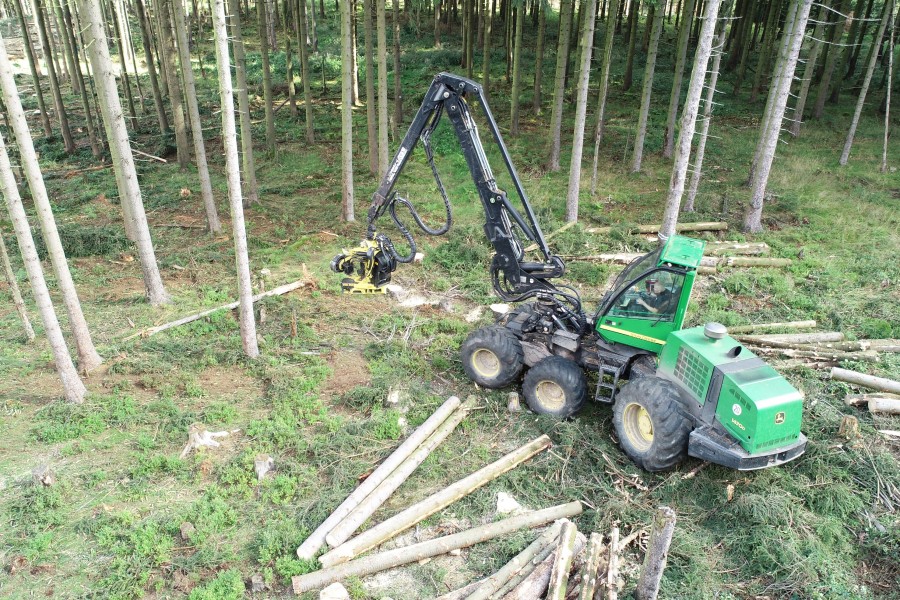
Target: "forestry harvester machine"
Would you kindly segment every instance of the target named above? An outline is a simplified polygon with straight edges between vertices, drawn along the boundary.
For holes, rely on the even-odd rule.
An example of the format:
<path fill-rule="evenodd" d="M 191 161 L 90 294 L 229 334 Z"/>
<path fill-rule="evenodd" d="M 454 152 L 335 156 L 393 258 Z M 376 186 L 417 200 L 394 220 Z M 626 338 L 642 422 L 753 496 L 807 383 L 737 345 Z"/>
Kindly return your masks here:
<path fill-rule="evenodd" d="M 587 373 L 593 374 L 593 399 L 613 405 L 614 425 L 621 447 L 636 464 L 649 471 L 670 470 L 688 455 L 743 471 L 780 465 L 803 454 L 807 438 L 800 432 L 803 396 L 772 368 L 727 334 L 725 327 L 716 323 L 681 329 L 705 242 L 675 235 L 657 249 L 635 260 L 622 271 L 591 317 L 584 312 L 578 293 L 571 287 L 551 282 L 565 273 L 564 261 L 551 253 L 479 84 L 453 74 L 437 74 L 376 193 L 369 208 L 367 236 L 360 246 L 343 252 L 332 260 L 331 269 L 345 276 L 341 287 L 347 293 L 382 293 L 399 263 L 412 263 L 417 249 L 413 237 L 398 215 L 398 207 L 407 209 L 418 227 L 431 236 L 448 232 L 452 221 L 451 205 L 434 163 L 431 136 L 444 114 L 451 122 L 479 195 L 486 217 L 484 232 L 494 249 L 490 270 L 494 290 L 504 301 L 521 304 L 496 324 L 473 331 L 461 346 L 461 361 L 468 376 L 480 386 L 494 389 L 514 385 L 524 373 L 523 392 L 528 406 L 537 413 L 567 418 L 583 407 L 589 394 Z M 435 230 L 424 223 L 411 202 L 393 190 L 417 143 L 421 142 L 446 210 L 446 222 Z M 514 186 L 524 214 L 515 207 L 492 173 L 469 104 L 478 103 Z M 410 248 L 408 254 L 401 254 L 386 235 L 377 231 L 374 223 L 387 212 Z M 542 259 L 527 261 L 522 239 L 535 243 Z"/>

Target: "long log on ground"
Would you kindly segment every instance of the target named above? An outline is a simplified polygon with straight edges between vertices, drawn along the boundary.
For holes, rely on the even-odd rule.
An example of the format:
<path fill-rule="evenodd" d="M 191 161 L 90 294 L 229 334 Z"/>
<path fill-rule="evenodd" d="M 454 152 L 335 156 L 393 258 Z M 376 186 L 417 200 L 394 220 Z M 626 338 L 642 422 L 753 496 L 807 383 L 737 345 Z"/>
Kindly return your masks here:
<path fill-rule="evenodd" d="M 607 600 L 617 600 L 618 596 L 619 558 L 619 530 L 617 526 L 612 526 L 610 536 L 610 542 L 608 548 L 607 570 L 606 577 L 606 594 Z"/>
<path fill-rule="evenodd" d="M 568 522 L 563 525 L 559 535 L 559 541 L 548 587 L 547 600 L 564 600 L 569 578 L 569 573 L 575 554 L 575 545 L 577 533 L 577 529 L 574 523 Z"/>
<path fill-rule="evenodd" d="M 900 400 L 876 396 L 868 399 L 868 408 L 869 412 L 896 415 L 900 415 Z"/>
<path fill-rule="evenodd" d="M 488 600 L 506 584 L 513 576 L 527 565 L 545 548 L 553 543 L 560 535 L 561 529 L 574 526 L 571 522 L 566 520 L 554 524 L 496 573 L 488 578 L 471 594 L 467 596 L 467 600 Z"/>
<path fill-rule="evenodd" d="M 790 259 L 782 258 L 756 257 L 725 257 L 719 263 L 719 265 L 738 267 L 783 267 L 790 266 L 794 262 Z"/>
<path fill-rule="evenodd" d="M 866 340 L 856 341 L 803 343 L 791 342 L 763 339 L 759 340 L 748 336 L 739 336 L 736 338 L 744 343 L 750 345 L 793 350 L 855 352 L 872 350 L 882 352 L 881 348 L 888 348 L 890 352 L 890 346 L 878 347 L 874 347 Z"/>
<path fill-rule="evenodd" d="M 836 343 L 844 340 L 844 334 L 840 332 L 813 332 L 815 333 L 794 334 L 742 335 L 738 334 L 733 337 L 743 342 L 776 347 L 783 347 L 778 344 L 786 344 L 790 345 L 803 344 Z M 729 333 L 734 333 L 733 329 L 729 329 Z"/>
<path fill-rule="evenodd" d="M 230 303 L 225 304 L 190 315 L 181 318 L 164 324 L 144 329 L 138 332 L 123 338 L 123 341 L 127 341 L 136 337 L 149 337 L 163 331 L 189 323 L 200 319 L 222 310 L 232 310 L 239 307 L 240 303 L 238 300 Z M 308 277 L 300 280 L 274 288 L 271 290 L 253 296 L 252 300 L 254 303 L 264 298 L 273 296 L 282 295 L 311 284 L 311 280 Z"/>
<path fill-rule="evenodd" d="M 668 507 L 663 506 L 659 508 L 654 517 L 650 538 L 641 573 L 635 592 L 635 599 L 640 600 L 656 600 L 676 522 L 676 516 L 675 511 Z"/>
<path fill-rule="evenodd" d="M 548 241 L 571 228 L 577 221 L 572 221 L 565 224 L 558 229 L 544 236 L 545 241 Z M 531 244 L 523 250 L 527 252 L 533 251 L 538 249 L 538 244 Z"/>
<path fill-rule="evenodd" d="M 379 465 L 297 549 L 297 554 L 300 559 L 309 560 L 316 554 L 325 542 L 326 535 L 381 483 L 446 421 L 449 416 L 461 406 L 459 397 L 451 396 L 390 455 Z"/>
<path fill-rule="evenodd" d="M 756 243 L 728 242 L 707 242 L 705 249 L 705 254 L 716 256 L 726 254 L 753 255 L 760 255 L 768 253 L 770 249 L 768 245 L 764 242 Z"/>
<path fill-rule="evenodd" d="M 813 328 L 817 326 L 816 320 L 807 320 L 805 321 L 799 321 L 776 323 L 766 323 L 737 326 L 728 328 L 730 333 L 746 333 L 775 330 L 780 329 L 798 329 Z"/>
<path fill-rule="evenodd" d="M 436 429 L 432 435 L 417 448 L 367 496 L 357 504 L 345 518 L 335 525 L 325 538 L 329 546 L 336 547 L 345 542 L 408 478 L 416 469 L 453 431 L 465 417 L 468 412 L 468 402 L 451 415 Z"/>
<path fill-rule="evenodd" d="M 893 380 L 876 376 L 869 375 L 845 369 L 833 367 L 830 374 L 831 379 L 854 384 L 882 391 L 896 394 L 900 394 L 900 382 Z"/>
<path fill-rule="evenodd" d="M 525 578 L 516 577 L 510 584 L 501 589 L 495 597 L 504 600 L 532 600 L 542 597 L 548 588 L 552 569 L 555 561 L 557 548 L 555 545 L 551 545 L 547 554 Z M 576 537 L 574 554 L 581 552 L 586 542 L 584 534 L 578 533 Z"/>
<path fill-rule="evenodd" d="M 538 438 L 464 478 L 411 506 L 394 516 L 340 545 L 319 558 L 319 562 L 326 567 L 342 563 L 380 544 L 476 490 L 551 446 L 552 442 L 548 436 L 543 435 Z"/>
<path fill-rule="evenodd" d="M 700 231 L 721 231 L 729 229 L 726 222 L 699 222 L 697 223 L 677 223 L 675 232 Z M 660 229 L 662 225 L 639 225 L 625 229 L 628 233 L 641 234 L 657 233 Z M 607 226 L 609 227 L 591 227 L 584 229 L 588 233 L 606 234 L 623 228 L 617 227 Z"/>
<path fill-rule="evenodd" d="M 587 556 L 582 571 L 582 579 L 580 592 L 578 598 L 580 600 L 593 600 L 597 584 L 598 571 L 604 547 L 603 548 L 602 537 L 599 533 L 594 532 L 590 536 L 586 552 Z"/>
<path fill-rule="evenodd" d="M 804 350 L 778 348 L 758 347 L 755 352 L 762 354 L 777 354 L 793 358 L 806 358 L 815 360 L 836 362 L 845 361 L 874 362 L 879 362 L 880 358 L 877 352 L 872 351 L 864 352 L 834 352 L 814 350 L 810 351 Z"/>
<path fill-rule="evenodd" d="M 859 406 L 865 404 L 867 405 L 871 399 L 880 398 L 890 400 L 896 400 L 900 401 L 900 395 L 887 393 L 880 393 L 876 394 L 854 394 L 845 396 L 844 401 L 845 405 L 850 406 Z"/>
<path fill-rule="evenodd" d="M 500 589 L 494 596 L 494 598 L 505 598 L 511 591 L 519 586 L 523 581 L 531 576 L 555 551 L 557 545 L 554 540 L 541 549 L 539 553 L 508 581 Z"/>
<path fill-rule="evenodd" d="M 525 528 L 530 528 L 546 524 L 559 519 L 573 517 L 582 512 L 582 505 L 577 501 L 513 517 L 450 535 L 369 556 L 311 573 L 292 577 L 293 591 L 297 594 L 323 587 L 335 582 L 354 576 L 361 577 L 395 567 L 433 557 L 495 538 Z"/>

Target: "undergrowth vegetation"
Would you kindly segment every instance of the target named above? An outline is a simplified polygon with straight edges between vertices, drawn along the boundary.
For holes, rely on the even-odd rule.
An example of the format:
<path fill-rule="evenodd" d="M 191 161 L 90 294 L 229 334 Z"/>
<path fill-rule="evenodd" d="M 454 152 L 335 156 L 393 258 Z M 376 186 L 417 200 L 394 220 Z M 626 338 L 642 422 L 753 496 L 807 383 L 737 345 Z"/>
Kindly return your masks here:
<path fill-rule="evenodd" d="M 319 287 L 264 301 L 266 320 L 260 323 L 261 359 L 243 359 L 237 322 L 228 310 L 149 338 L 131 337 L 141 329 L 229 301 L 236 295 L 231 240 L 201 235 L 202 211 L 195 173 L 170 164 L 141 163 L 140 178 L 164 279 L 176 301 L 156 310 L 143 303 L 139 269 L 122 230 L 112 170 L 87 170 L 89 153 L 67 158 L 58 139 L 39 144 L 48 184 L 92 332 L 107 366 L 87 380 L 92 394 L 82 407 L 61 403 L 45 345 L 25 346 L 9 302 L 0 315 L 0 596 L 86 598 L 188 597 L 197 600 L 242 598 L 251 576 L 258 574 L 266 588 L 257 596 L 288 597 L 290 576 L 316 569 L 316 562 L 298 560 L 294 550 L 376 464 L 450 395 L 478 397 L 476 410 L 376 515 L 375 522 L 546 432 L 555 446 L 419 525 L 426 536 L 494 519 L 497 493 L 504 490 L 530 509 L 580 499 L 587 509 L 577 522 L 584 532 L 644 529 L 657 505 L 674 506 L 679 519 L 662 589 L 666 598 L 898 598 L 900 551 L 900 448 L 877 431 L 899 429 L 897 417 L 874 416 L 842 404 L 849 387 L 806 368 L 785 373 L 805 394 L 804 430 L 810 442 L 803 458 L 779 468 L 744 474 L 713 465 L 685 478 L 700 463 L 692 460 L 668 475 L 641 472 L 620 452 L 612 433 L 610 409 L 593 403 L 570 422 L 506 411 L 506 391 L 478 390 L 463 374 L 457 348 L 475 326 L 464 319 L 470 309 L 493 302 L 481 206 L 452 132 L 443 125 L 434 136 L 437 163 L 454 206 L 454 229 L 444 238 L 417 237 L 426 261 L 397 271 L 396 281 L 443 297 L 452 308 L 399 309 L 389 298 L 343 298 L 328 265 L 332 256 L 362 237 L 365 225 L 340 223 L 338 39 L 334 21 L 324 20 L 319 31 L 322 54 L 312 60 L 317 144 L 305 145 L 302 125 L 279 113 L 279 153 L 272 158 L 257 152 L 261 203 L 247 209 L 252 270 L 270 269 L 267 288 L 300 278 L 306 265 Z M 900 337 L 900 219 L 897 171 L 878 173 L 880 124 L 867 113 L 848 167 L 837 167 L 837 153 L 851 106 L 848 98 L 780 150 L 771 181 L 764 233 L 752 238 L 769 244 L 774 256 L 794 259 L 787 269 L 729 270 L 700 280 L 689 313 L 689 325 L 715 320 L 728 325 L 810 318 L 853 339 Z M 650 155 L 641 174 L 629 175 L 627 157 L 634 126 L 634 97 L 612 94 L 596 197 L 582 192 L 582 223 L 555 237 L 550 245 L 564 257 L 651 249 L 656 241 L 624 233 L 625 224 L 658 222 L 671 165 Z M 738 230 L 747 196 L 745 181 L 760 106 L 728 96 L 715 115 L 698 209 L 683 220 L 726 220 L 732 227 L 721 239 L 746 240 Z M 493 571 L 532 540 L 529 532 L 520 533 L 403 571 L 373 587 L 357 579 L 347 584 L 354 598 L 427 598 Z M 545 234 L 563 224 L 566 173 L 545 173 L 547 118 L 526 112 L 520 137 L 507 141 Z M 434 73 L 457 67 L 459 51 L 431 49 L 411 22 L 404 30 L 403 78 L 407 120 Z M 443 206 L 424 161 L 414 159 L 398 188 L 432 225 L 443 219 Z M 619 267 L 571 260 L 566 274 L 592 310 Z M 357 111 L 357 214 L 363 214 L 377 180 L 365 172 L 363 111 Z M 180 456 L 193 423 L 228 432 L 220 447 Z M 203 116 L 213 127 L 218 102 L 207 55 L 205 79 L 197 79 Z M 220 211 L 225 211 L 223 165 L 215 138 L 209 152 Z M 844 366 L 900 378 L 900 355 L 886 355 L 880 363 Z M 505 124 L 509 85 L 497 74 L 490 99 L 499 121 Z M 148 151 L 159 144 L 148 109 L 134 141 Z M 659 96 L 647 145 L 651 152 L 660 149 L 663 98 Z M 843 414 L 859 417 L 861 437 L 848 440 L 837 435 Z M 49 463 L 58 481 L 50 488 L 32 482 L 31 468 Z M 275 470 L 259 481 L 253 463 L 263 454 L 273 457 Z M 643 553 L 633 545 L 625 552 L 629 586 Z M 250 86 L 261 86 L 259 53 L 250 50 Z M 501 187 L 513 190 L 495 150 L 487 144 Z M 672 69 L 659 67 L 657 91 L 669 89 Z M 606 236 L 585 232 L 591 225 L 622 225 Z M 274 78 L 284 80 L 284 54 L 274 53 Z M 383 404 L 392 390 L 403 398 L 396 407 Z M 900 147 L 891 140 L 891 161 L 896 166 Z M 615 63 L 612 78 L 617 87 L 623 65 Z"/>

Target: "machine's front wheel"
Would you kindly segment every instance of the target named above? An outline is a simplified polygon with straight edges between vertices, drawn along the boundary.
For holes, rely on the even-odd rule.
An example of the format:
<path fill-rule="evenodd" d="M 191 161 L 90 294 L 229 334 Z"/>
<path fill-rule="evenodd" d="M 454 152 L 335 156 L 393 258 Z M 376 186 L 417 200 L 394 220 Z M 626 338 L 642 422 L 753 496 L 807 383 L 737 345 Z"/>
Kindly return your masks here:
<path fill-rule="evenodd" d="M 461 357 L 464 369 L 471 380 L 484 387 L 493 389 L 504 387 L 514 382 L 520 375 L 524 366 L 524 354 L 520 343 L 513 333 L 502 326 L 495 325 L 476 330 L 470 334 L 461 347 Z"/>
<path fill-rule="evenodd" d="M 691 420 L 681 411 L 678 391 L 672 383 L 654 376 L 643 376 L 628 382 L 618 393 L 614 408 L 613 421 L 620 444 L 627 455 L 639 466 L 648 471 L 665 471 L 673 468 L 687 456 L 688 439 L 692 428 Z"/>
<path fill-rule="evenodd" d="M 587 387 L 583 371 L 577 364 L 570 360 L 557 356 L 548 356 L 537 363 L 527 373 L 523 382 L 523 394 L 530 409 L 539 414 L 547 414 L 562 418 L 567 418 L 581 409 L 586 400 Z"/>

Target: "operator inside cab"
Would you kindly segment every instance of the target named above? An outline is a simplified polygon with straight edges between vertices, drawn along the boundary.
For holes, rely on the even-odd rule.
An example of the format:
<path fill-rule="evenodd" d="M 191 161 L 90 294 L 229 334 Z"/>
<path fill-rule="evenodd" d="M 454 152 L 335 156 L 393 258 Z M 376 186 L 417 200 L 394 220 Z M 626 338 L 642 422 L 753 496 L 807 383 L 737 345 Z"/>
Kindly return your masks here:
<path fill-rule="evenodd" d="M 642 294 L 635 300 L 636 304 L 652 314 L 664 313 L 668 313 L 673 300 L 673 294 L 660 279 L 650 278 L 646 280 L 646 293 Z"/>

